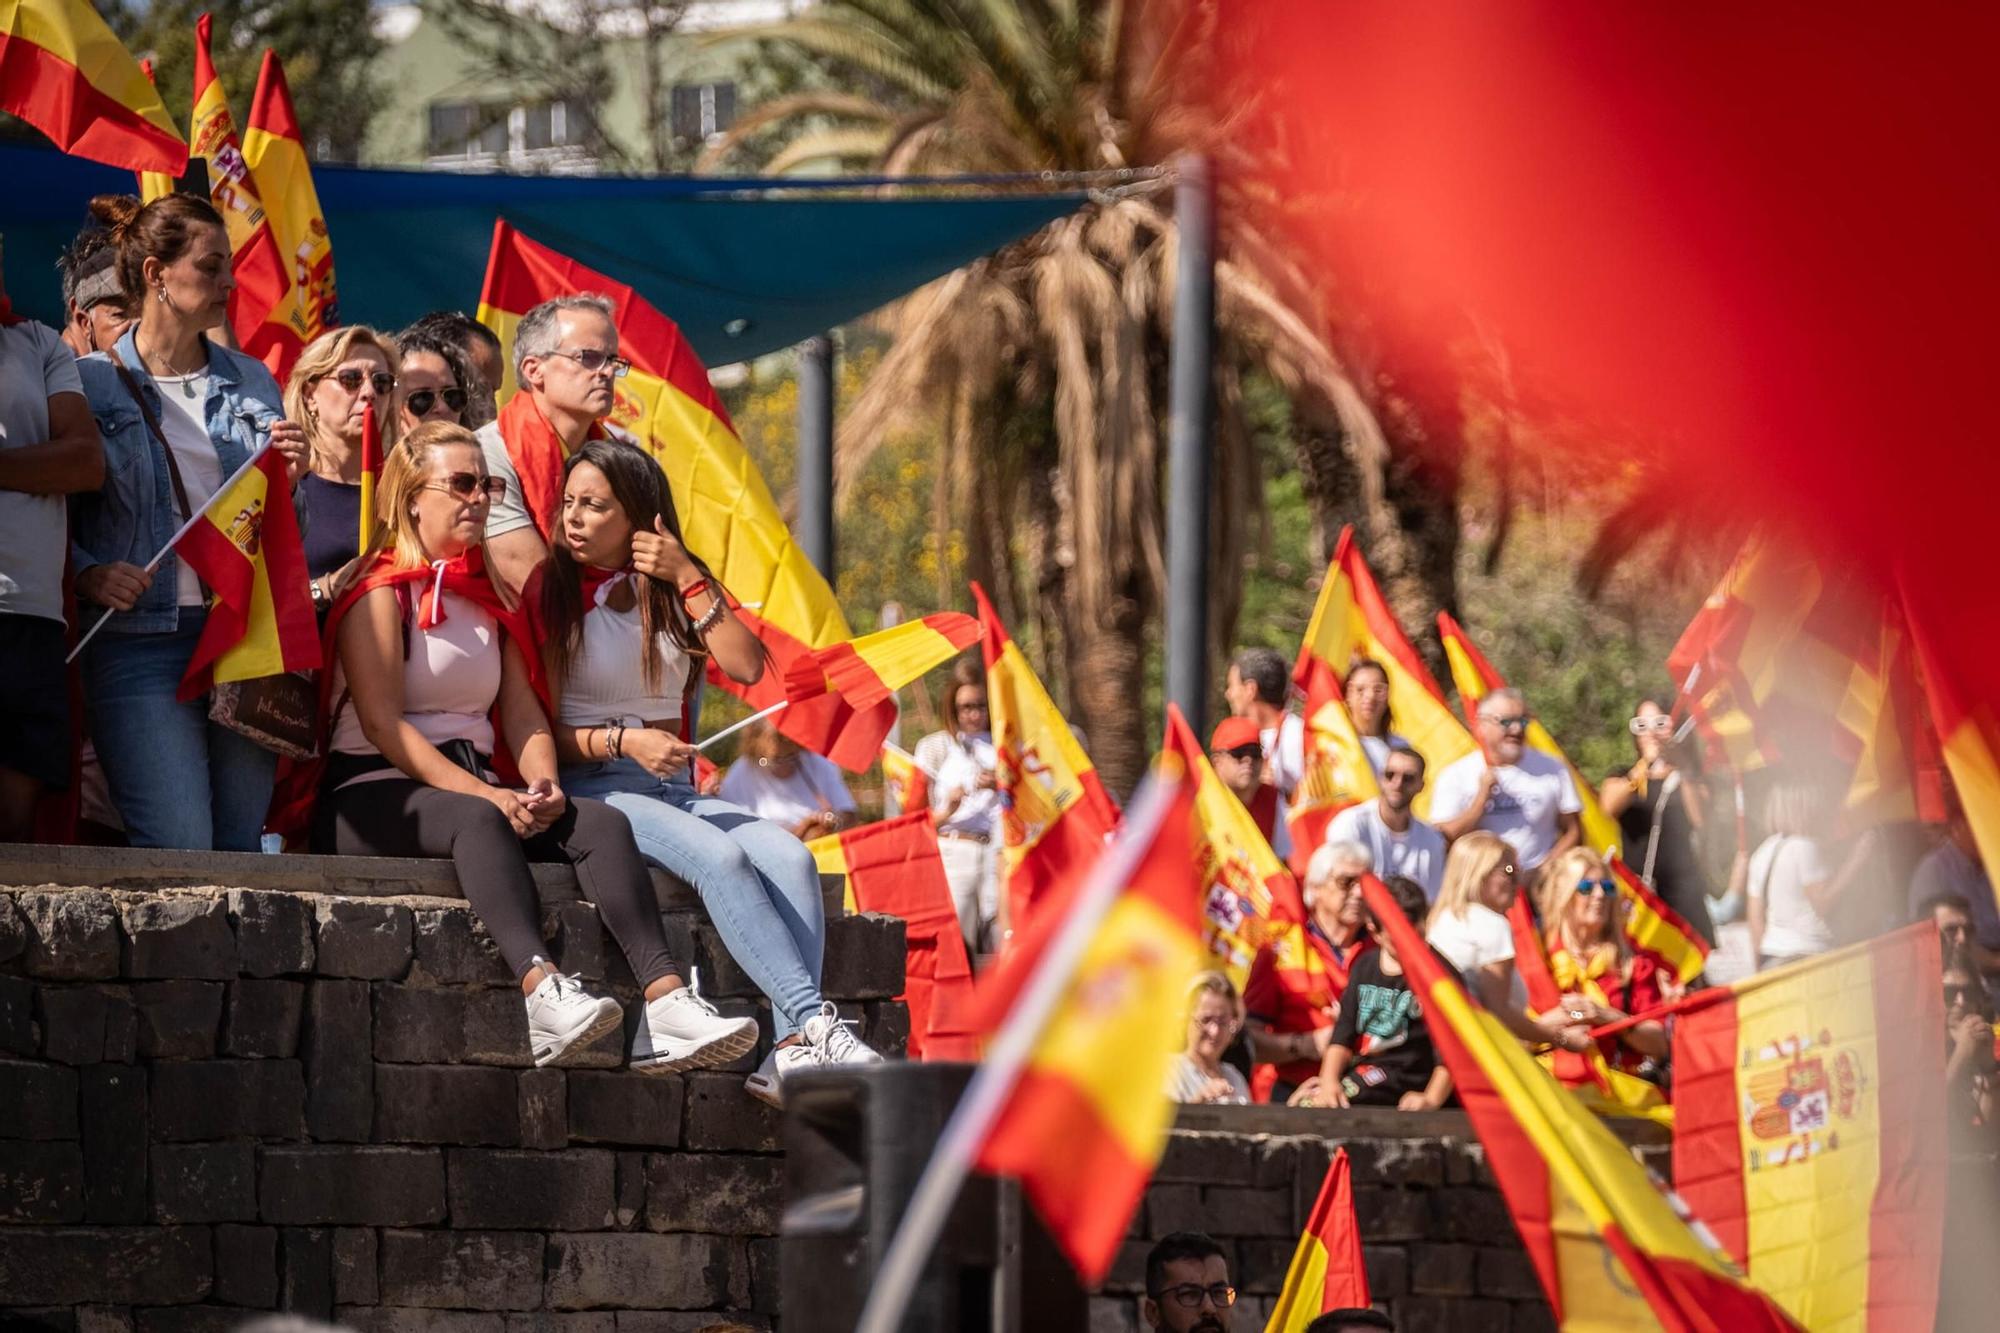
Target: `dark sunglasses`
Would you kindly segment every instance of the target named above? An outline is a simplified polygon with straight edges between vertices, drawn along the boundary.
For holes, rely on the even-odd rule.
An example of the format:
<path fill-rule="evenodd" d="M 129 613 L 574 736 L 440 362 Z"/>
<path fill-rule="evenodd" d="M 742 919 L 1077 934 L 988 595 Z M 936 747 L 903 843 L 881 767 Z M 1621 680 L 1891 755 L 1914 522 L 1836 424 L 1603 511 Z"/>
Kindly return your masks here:
<path fill-rule="evenodd" d="M 1420 783 L 1422 779 L 1421 775 L 1415 772 L 1392 770 L 1386 770 L 1380 776 L 1379 781 L 1384 784 L 1394 783 L 1399 785 Z"/>
<path fill-rule="evenodd" d="M 365 382 L 371 383 L 378 397 L 386 397 L 395 389 L 396 377 L 385 371 L 371 373 L 349 368 L 340 370 L 320 378 L 332 378 L 350 393 L 358 393 Z"/>
<path fill-rule="evenodd" d="M 1595 879 L 1584 878 L 1578 881 L 1575 891 L 1579 894 L 1588 896 L 1599 895 L 1613 895 L 1616 891 L 1616 883 L 1609 878 Z"/>
<path fill-rule="evenodd" d="M 1212 757 L 1223 756 L 1245 762 L 1262 759 L 1263 755 L 1261 745 L 1239 747 L 1232 749 L 1211 751 Z"/>
<path fill-rule="evenodd" d="M 419 418 L 429 415 L 440 397 L 449 411 L 455 414 L 463 412 L 469 397 L 463 388 L 449 387 L 441 390 L 421 389 L 409 392 L 405 398 L 405 404 L 411 415 Z"/>
<path fill-rule="evenodd" d="M 1983 987 L 1973 985 L 1954 983 L 1948 983 L 1943 986 L 1944 1003 L 1948 1007 L 1956 1003 L 1963 1003 L 1967 1008 L 1984 1012 L 1984 1005 L 1987 997 Z"/>
<path fill-rule="evenodd" d="M 422 489 L 447 491 L 456 498 L 468 499 L 483 495 L 488 501 L 497 500 L 505 494 L 506 484 L 503 478 L 495 476 L 483 476 L 469 472 L 455 472 L 448 475 L 443 481 L 427 483 Z"/>

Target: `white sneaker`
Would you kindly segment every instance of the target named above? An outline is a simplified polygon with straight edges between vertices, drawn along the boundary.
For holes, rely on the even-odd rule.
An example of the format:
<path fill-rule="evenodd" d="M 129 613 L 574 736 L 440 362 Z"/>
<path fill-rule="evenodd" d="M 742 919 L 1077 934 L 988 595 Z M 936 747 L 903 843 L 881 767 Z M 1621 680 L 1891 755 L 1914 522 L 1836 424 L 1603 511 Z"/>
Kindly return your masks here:
<path fill-rule="evenodd" d="M 802 1069 L 823 1067 L 824 1061 L 820 1048 L 806 1044 L 802 1038 L 798 1043 L 769 1051 L 757 1070 L 746 1079 L 745 1088 L 750 1095 L 774 1107 L 783 1108 L 783 1084 L 786 1078 Z"/>
<path fill-rule="evenodd" d="M 726 1018 L 698 993 L 698 977 L 691 975 L 688 985 L 647 1003 L 631 1045 L 630 1066 L 638 1072 L 662 1073 L 721 1065 L 754 1049 L 759 1034 L 755 1018 Z"/>
<path fill-rule="evenodd" d="M 848 1023 L 842 1020 L 833 1002 L 823 1002 L 820 1013 L 807 1020 L 802 1030 L 802 1044 L 820 1051 L 822 1062 L 829 1065 L 882 1063 L 884 1057 L 860 1040 Z"/>
<path fill-rule="evenodd" d="M 623 1009 L 615 999 L 588 994 L 578 980 L 551 970 L 525 999 L 532 1050 L 537 1067 L 558 1063 L 571 1048 L 581 1049 L 622 1025 Z"/>

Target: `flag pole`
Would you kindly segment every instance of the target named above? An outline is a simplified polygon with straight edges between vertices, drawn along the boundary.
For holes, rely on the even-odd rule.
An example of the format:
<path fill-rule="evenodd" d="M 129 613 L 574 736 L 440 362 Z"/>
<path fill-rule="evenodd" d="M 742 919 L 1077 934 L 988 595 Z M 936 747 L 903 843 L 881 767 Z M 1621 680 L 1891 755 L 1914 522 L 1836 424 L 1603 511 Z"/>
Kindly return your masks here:
<path fill-rule="evenodd" d="M 218 486 L 201 509 L 187 519 L 143 568 L 147 574 L 154 573 L 165 557 L 196 524 L 205 517 L 215 501 L 247 473 L 271 446 L 268 435 L 265 443 L 254 450 L 242 465 Z M 106 607 L 100 617 L 80 639 L 65 659 L 65 665 L 73 661 L 85 646 L 104 625 L 113 613 L 114 608 Z"/>
<path fill-rule="evenodd" d="M 1172 785 L 1149 776 L 1135 796 L 1118 839 L 1094 864 L 1071 910 L 987 1051 L 946 1125 L 895 1232 L 856 1327 L 856 1333 L 897 1333 L 919 1277 L 979 1148 L 1018 1082 L 1019 1075 L 1081 962 L 1097 928 L 1127 884 L 1172 803 Z"/>
<path fill-rule="evenodd" d="M 770 716 L 789 706 L 791 701 L 788 697 L 717 732 L 695 745 L 697 752 L 705 750 L 718 741 L 760 720 Z"/>

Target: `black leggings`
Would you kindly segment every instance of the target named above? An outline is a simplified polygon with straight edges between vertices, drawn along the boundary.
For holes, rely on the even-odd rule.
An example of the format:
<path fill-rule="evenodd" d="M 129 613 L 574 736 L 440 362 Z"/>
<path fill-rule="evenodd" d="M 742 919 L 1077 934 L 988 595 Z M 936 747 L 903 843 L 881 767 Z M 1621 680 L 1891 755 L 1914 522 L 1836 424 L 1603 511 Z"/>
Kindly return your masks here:
<path fill-rule="evenodd" d="M 322 795 L 315 849 L 343 855 L 452 858 L 463 893 L 519 979 L 527 974 L 536 955 L 546 953 L 530 861 L 572 864 L 584 897 L 593 903 L 643 987 L 677 970 L 670 956 L 653 887 L 625 816 L 600 801 L 571 797 L 563 814 L 547 829 L 523 840 L 493 803 L 400 777 L 355 783 Z"/>

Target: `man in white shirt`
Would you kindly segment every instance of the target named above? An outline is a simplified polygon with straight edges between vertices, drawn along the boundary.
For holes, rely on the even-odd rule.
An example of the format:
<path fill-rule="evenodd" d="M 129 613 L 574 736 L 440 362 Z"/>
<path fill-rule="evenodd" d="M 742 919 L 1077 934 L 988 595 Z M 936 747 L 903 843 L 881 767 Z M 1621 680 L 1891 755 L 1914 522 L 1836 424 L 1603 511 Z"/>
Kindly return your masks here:
<path fill-rule="evenodd" d="M 1469 754 L 1441 771 L 1428 810 L 1440 833 L 1452 841 L 1478 827 L 1496 833 L 1514 848 L 1523 878 L 1549 858 L 1575 845 L 1580 837 L 1581 798 L 1564 763 L 1526 747 L 1525 736 L 1530 717 L 1524 698 L 1517 689 L 1506 688 L 1489 693 L 1479 704 L 1478 717 L 1483 753 Z"/>
<path fill-rule="evenodd" d="M 1251 719 L 1257 725 L 1265 757 L 1264 778 L 1277 789 L 1283 806 L 1288 807 L 1303 770 L 1304 720 L 1285 709 L 1290 693 L 1290 673 L 1283 656 L 1269 648 L 1250 648 L 1239 653 L 1228 669 L 1224 694 L 1232 715 Z"/>
<path fill-rule="evenodd" d="M 1339 812 L 1328 825 L 1326 843 L 1353 842 L 1370 849 L 1373 871 L 1379 876 L 1404 875 L 1420 885 L 1428 899 L 1435 901 L 1441 885 L 1447 849 L 1444 837 L 1436 828 L 1414 817 L 1410 805 L 1424 786 L 1425 762 L 1422 756 L 1399 740 L 1390 744 L 1379 775 L 1381 794 L 1377 800 L 1359 803 Z"/>

